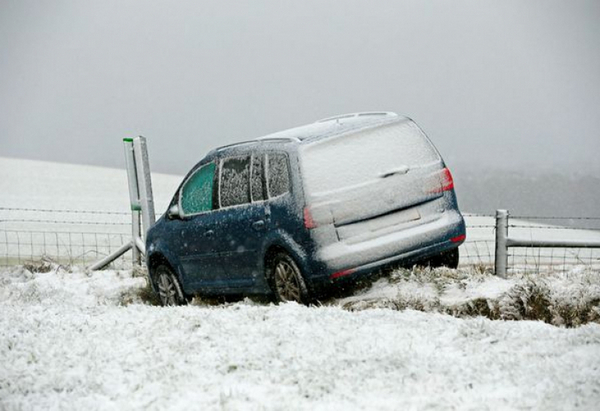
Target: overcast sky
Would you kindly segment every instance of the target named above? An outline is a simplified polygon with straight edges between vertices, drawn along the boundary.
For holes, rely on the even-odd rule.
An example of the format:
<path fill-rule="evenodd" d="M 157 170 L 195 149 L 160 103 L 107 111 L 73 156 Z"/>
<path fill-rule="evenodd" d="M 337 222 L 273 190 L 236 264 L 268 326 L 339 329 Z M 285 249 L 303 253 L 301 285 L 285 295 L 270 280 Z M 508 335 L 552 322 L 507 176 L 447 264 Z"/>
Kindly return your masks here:
<path fill-rule="evenodd" d="M 215 146 L 249 139 L 337 114 L 361 111 L 386 110 L 408 115 L 421 124 L 450 166 L 462 169 L 468 166 L 519 169 L 529 167 L 600 174 L 600 1 L 588 1 L 211 1 L 0 1 L 0 156 L 17 157 L 123 167 L 122 138 L 142 134 L 148 138 L 151 164 L 155 171 L 183 174 Z"/>

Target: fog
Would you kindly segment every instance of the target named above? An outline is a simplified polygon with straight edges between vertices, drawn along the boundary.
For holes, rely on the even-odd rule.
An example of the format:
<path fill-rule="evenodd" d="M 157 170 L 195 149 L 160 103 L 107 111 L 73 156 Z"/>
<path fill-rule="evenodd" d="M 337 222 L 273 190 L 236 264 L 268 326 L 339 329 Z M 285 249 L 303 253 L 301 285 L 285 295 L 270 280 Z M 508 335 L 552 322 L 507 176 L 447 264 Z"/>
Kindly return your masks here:
<path fill-rule="evenodd" d="M 148 2 L 136 1 L 69 2 L 0 1 L 0 156 L 123 167 L 122 137 L 147 136 L 153 170 L 182 175 L 210 149 L 342 113 L 378 110 L 394 111 L 412 117 L 429 135 L 459 180 L 491 170 L 538 174 L 548 172 L 576 176 L 600 176 L 598 157 L 600 150 L 600 3 L 596 1 L 380 1 L 308 1 Z"/>

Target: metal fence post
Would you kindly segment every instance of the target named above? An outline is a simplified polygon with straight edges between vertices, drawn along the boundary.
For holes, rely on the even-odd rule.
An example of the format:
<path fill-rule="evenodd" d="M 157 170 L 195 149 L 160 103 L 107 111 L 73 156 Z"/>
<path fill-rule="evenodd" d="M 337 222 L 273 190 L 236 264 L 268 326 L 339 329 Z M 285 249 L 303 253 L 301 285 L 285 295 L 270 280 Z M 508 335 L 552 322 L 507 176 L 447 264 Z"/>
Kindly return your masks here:
<path fill-rule="evenodd" d="M 140 221 L 140 211 L 132 210 L 132 238 L 134 239 L 139 238 L 141 234 Z M 141 254 L 139 248 L 134 245 L 132 248 L 132 255 L 133 265 L 137 266 L 141 265 Z"/>
<path fill-rule="evenodd" d="M 150 170 L 146 139 L 142 136 L 138 136 L 133 139 L 133 147 L 135 162 L 135 169 L 137 181 L 138 195 L 139 204 L 141 208 L 143 231 L 143 238 L 145 238 L 148 230 L 155 222 L 155 213 Z"/>
<path fill-rule="evenodd" d="M 140 196 L 139 183 L 137 177 L 136 158 L 134 148 L 134 140 L 130 138 L 123 139 L 125 153 L 126 167 L 128 178 L 128 183 L 130 198 L 130 206 L 132 214 L 132 238 L 134 239 L 140 237 L 140 223 L 141 205 L 139 200 Z M 132 253 L 133 266 L 141 265 L 141 253 L 133 242 Z"/>
<path fill-rule="evenodd" d="M 507 210 L 496 210 L 496 225 L 495 229 L 496 233 L 495 250 L 495 274 L 503 278 L 506 278 L 507 265 L 508 259 L 507 248 L 508 226 L 508 221 L 509 215 Z"/>
<path fill-rule="evenodd" d="M 125 156 L 132 216 L 132 238 L 130 242 L 124 245 L 118 250 L 100 261 L 92 265 L 90 269 L 94 270 L 102 268 L 126 252 L 131 248 L 133 257 L 133 267 L 141 265 L 142 261 L 142 256 L 146 254 L 144 241 L 147 231 L 155 222 L 155 216 L 154 203 L 151 182 L 151 176 L 148 157 L 146 140 L 143 136 L 139 136 L 133 139 L 129 138 L 123 139 L 125 152 Z"/>

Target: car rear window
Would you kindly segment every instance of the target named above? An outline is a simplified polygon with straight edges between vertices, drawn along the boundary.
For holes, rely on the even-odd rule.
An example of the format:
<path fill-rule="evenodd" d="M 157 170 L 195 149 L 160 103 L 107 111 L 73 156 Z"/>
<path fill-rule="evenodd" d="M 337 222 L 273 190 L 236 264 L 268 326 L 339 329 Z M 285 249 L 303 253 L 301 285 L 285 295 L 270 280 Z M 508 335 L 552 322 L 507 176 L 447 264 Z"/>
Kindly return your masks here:
<path fill-rule="evenodd" d="M 290 190 L 290 183 L 288 163 L 286 155 L 282 153 L 268 154 L 268 180 L 269 194 L 271 198 L 284 194 Z"/>
<path fill-rule="evenodd" d="M 403 169 L 408 169 L 441 161 L 439 155 L 422 131 L 414 122 L 408 120 L 401 122 L 351 134 L 334 137 L 310 143 L 302 147 L 300 154 L 302 173 L 305 186 L 310 193 L 314 195 L 346 188 L 357 185 L 362 185 L 375 180 L 388 173 Z"/>

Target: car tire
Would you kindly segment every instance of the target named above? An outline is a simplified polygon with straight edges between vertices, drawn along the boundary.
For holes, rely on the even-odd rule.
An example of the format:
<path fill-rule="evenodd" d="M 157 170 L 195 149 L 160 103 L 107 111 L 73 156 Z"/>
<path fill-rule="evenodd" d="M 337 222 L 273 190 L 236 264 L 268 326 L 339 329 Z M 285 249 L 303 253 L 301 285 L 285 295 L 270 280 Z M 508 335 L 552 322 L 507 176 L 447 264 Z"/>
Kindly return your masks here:
<path fill-rule="evenodd" d="M 293 301 L 302 304 L 307 304 L 309 301 L 309 295 L 307 287 L 300 270 L 294 260 L 287 254 L 282 252 L 276 254 L 269 265 L 269 269 L 268 277 L 271 281 L 273 293 L 277 302 L 289 302 Z"/>
<path fill-rule="evenodd" d="M 430 260 L 430 266 L 433 268 L 441 267 L 445 267 L 453 269 L 457 269 L 459 262 L 459 249 L 458 247 L 434 257 Z"/>
<path fill-rule="evenodd" d="M 177 278 L 171 269 L 165 265 L 161 265 L 156 268 L 154 275 L 154 280 L 158 296 L 160 301 L 163 306 L 174 306 L 183 305 L 187 303 L 180 284 Z"/>

